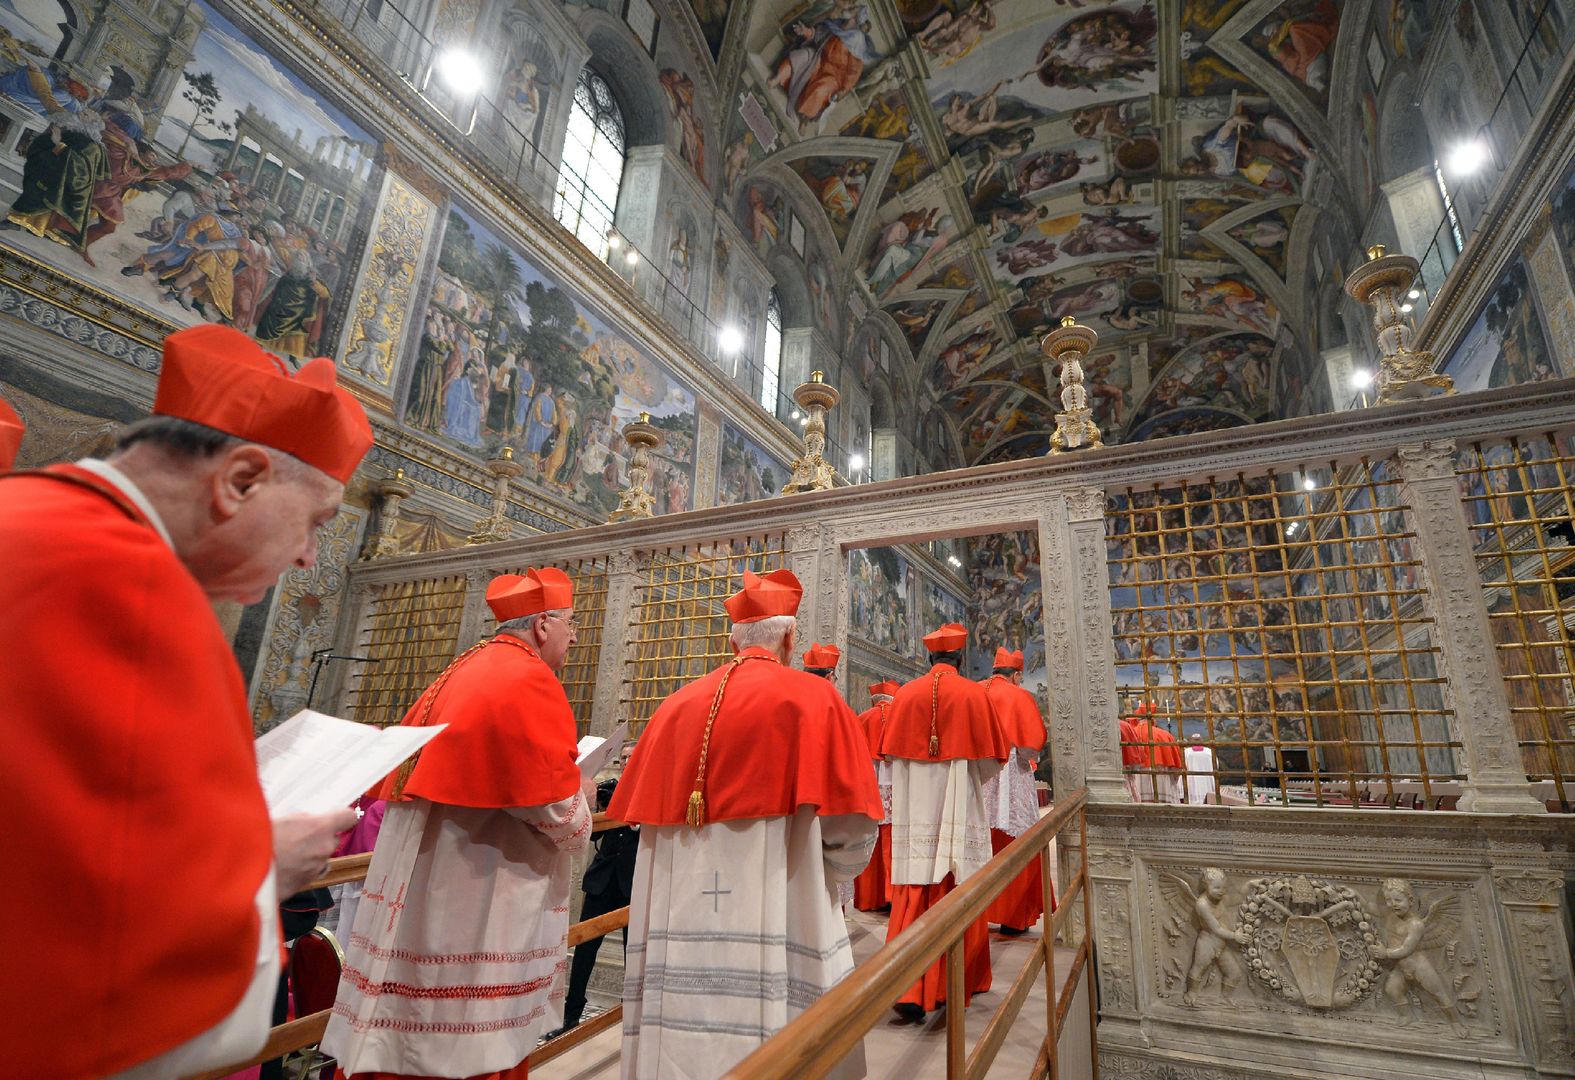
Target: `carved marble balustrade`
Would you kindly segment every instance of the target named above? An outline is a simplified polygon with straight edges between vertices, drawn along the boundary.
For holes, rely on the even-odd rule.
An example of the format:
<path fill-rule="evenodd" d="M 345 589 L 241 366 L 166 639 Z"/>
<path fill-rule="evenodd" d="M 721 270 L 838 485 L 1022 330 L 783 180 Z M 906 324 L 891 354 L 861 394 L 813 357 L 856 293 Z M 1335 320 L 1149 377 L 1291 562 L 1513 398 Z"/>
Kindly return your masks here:
<path fill-rule="evenodd" d="M 714 665 L 726 648 L 721 602 L 741 569 L 789 566 L 806 584 L 800 636 L 848 647 L 849 550 L 1009 531 L 1037 533 L 1041 562 L 1054 787 L 1090 789 L 1088 827 L 1101 1010 L 1102 1076 L 1148 1080 L 1292 1077 L 1514 1077 L 1575 1075 L 1575 995 L 1566 889 L 1575 863 L 1569 635 L 1575 630 L 1571 472 L 1575 380 L 1524 386 L 988 466 L 352 565 L 349 594 L 337 613 L 336 651 L 381 657 L 381 662 L 335 671 L 318 707 L 387 723 L 452 657 L 490 628 L 482 593 L 493 574 L 546 563 L 568 567 L 586 591 L 588 632 L 570 658 L 583 727 L 595 732 L 648 717 L 661 693 Z M 1129 643 L 1157 633 L 1131 629 L 1126 593 L 1164 595 L 1201 565 L 1227 584 L 1234 573 L 1196 520 L 1165 526 L 1168 492 L 1222 506 L 1225 484 L 1277 509 L 1264 521 L 1243 495 L 1241 581 L 1283 577 L 1292 623 L 1249 627 L 1262 641 L 1286 633 L 1306 657 L 1271 669 L 1269 695 L 1299 694 L 1312 716 L 1292 735 L 1278 712 L 1271 741 L 1209 697 L 1212 674 L 1194 688 L 1157 685 L 1186 666 L 1156 650 L 1134 656 Z M 1245 805 L 1137 804 L 1123 769 L 1117 714 L 1134 693 L 1201 691 L 1195 725 L 1227 761 L 1233 740 L 1250 749 L 1231 765 L 1259 794 Z M 1141 581 L 1124 581 L 1123 528 L 1143 492 L 1156 492 L 1159 547 Z M 1275 604 L 1226 591 L 1218 634 L 1245 641 L 1240 611 L 1268 612 Z M 1304 746 L 1311 786 L 1287 780 L 1286 747 Z M 1447 796 L 1401 801 L 1418 770 Z M 1330 566 L 1331 550 L 1362 551 L 1379 538 L 1384 553 Z M 1171 559 L 1170 537 L 1191 533 L 1190 564 Z M 1263 769 L 1255 748 L 1272 744 L 1281 763 Z M 1207 638 L 1207 625 L 1165 632 Z"/>

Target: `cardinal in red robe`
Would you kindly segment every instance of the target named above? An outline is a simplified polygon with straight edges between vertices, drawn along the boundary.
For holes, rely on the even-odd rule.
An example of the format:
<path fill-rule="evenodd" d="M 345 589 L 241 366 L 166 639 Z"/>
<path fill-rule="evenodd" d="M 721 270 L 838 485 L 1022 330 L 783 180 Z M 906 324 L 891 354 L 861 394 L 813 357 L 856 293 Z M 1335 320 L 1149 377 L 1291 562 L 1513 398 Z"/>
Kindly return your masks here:
<path fill-rule="evenodd" d="M 15 410 L 4 399 L 0 397 L 0 473 L 9 472 L 18 455 L 22 438 L 25 431 L 25 424 Z"/>
<path fill-rule="evenodd" d="M 318 526 L 336 514 L 346 481 L 374 440 L 365 414 L 323 358 L 292 371 L 233 329 L 209 324 L 167 337 L 152 417 L 128 428 L 108 458 L 0 477 L 0 703 L 0 755 L 12 765 L 0 795 L 8 836 L 0 911 L 0 1010 L 6 1029 L 40 1051 L 13 1068 L 38 1077 L 187 1076 L 241 1060 L 261 1049 L 270 1023 L 281 963 L 277 901 L 315 878 L 354 817 L 348 809 L 274 828 L 260 788 L 243 679 L 212 601 L 257 602 L 288 566 L 311 567 Z"/>
<path fill-rule="evenodd" d="M 1034 770 L 1046 739 L 1046 727 L 1034 695 L 1020 686 L 1024 663 L 1023 652 L 997 648 L 992 675 L 983 685 L 1007 741 L 1014 751 L 1002 771 L 985 786 L 986 804 L 991 816 L 991 843 L 993 853 L 998 853 L 1039 820 L 1039 810 Z M 985 914 L 988 921 L 999 925 L 1004 933 L 1022 933 L 1035 924 L 1043 913 L 1043 893 L 1041 877 L 1042 856 L 1034 859 L 992 903 Z"/>
<path fill-rule="evenodd" d="M 1010 756 L 1011 749 L 982 687 L 958 674 L 968 631 L 958 624 L 946 624 L 923 638 L 932 663 L 930 671 L 902 686 L 895 696 L 879 750 L 892 764 L 892 905 L 887 941 L 894 939 L 953 888 L 988 863 L 992 854 L 983 786 Z M 896 1009 L 901 1018 L 914 1022 L 946 1000 L 945 958 L 941 958 L 899 1000 Z M 990 989 L 991 977 L 987 922 L 982 915 L 965 934 L 965 990 L 968 996 Z"/>
<path fill-rule="evenodd" d="M 860 910 L 870 911 L 888 909 L 891 904 L 890 876 L 891 870 L 891 765 L 880 756 L 879 749 L 893 698 L 900 686 L 895 682 L 887 680 L 872 684 L 869 689 L 872 707 L 858 716 L 874 763 L 882 801 L 883 816 L 880 822 L 876 849 L 867 867 L 854 881 L 854 906 Z"/>

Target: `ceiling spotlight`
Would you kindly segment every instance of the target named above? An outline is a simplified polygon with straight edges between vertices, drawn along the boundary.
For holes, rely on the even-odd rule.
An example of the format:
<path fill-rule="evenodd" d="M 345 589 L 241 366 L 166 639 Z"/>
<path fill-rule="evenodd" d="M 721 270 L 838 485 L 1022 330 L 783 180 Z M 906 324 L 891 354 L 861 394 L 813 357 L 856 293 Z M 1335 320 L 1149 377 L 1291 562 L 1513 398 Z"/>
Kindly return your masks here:
<path fill-rule="evenodd" d="M 1287 526 L 1285 531 L 1287 536 L 1293 536 L 1297 531 L 1299 526 L 1299 522 L 1292 522 Z"/>
<path fill-rule="evenodd" d="M 609 229 L 606 235 L 608 246 L 611 250 L 618 250 L 623 240 L 616 230 Z"/>
<path fill-rule="evenodd" d="M 625 257 L 625 261 L 627 265 L 633 267 L 639 262 L 639 253 L 632 247 L 627 250 Z"/>
<path fill-rule="evenodd" d="M 807 416 L 802 416 L 798 419 L 801 426 L 807 426 L 808 418 Z"/>
<path fill-rule="evenodd" d="M 1475 138 L 1457 146 L 1449 155 L 1448 164 L 1449 171 L 1458 176 L 1465 176 L 1474 173 L 1486 163 L 1489 157 L 1488 149 L 1482 139 Z"/>
<path fill-rule="evenodd" d="M 855 453 L 850 456 L 848 464 L 850 472 L 858 472 L 862 471 L 865 465 L 865 460 L 863 455 L 859 453 Z"/>
<path fill-rule="evenodd" d="M 435 70 L 448 89 L 461 96 L 468 96 L 477 93 L 482 87 L 482 71 L 478 59 L 464 48 L 451 47 L 439 54 L 434 63 Z"/>
<path fill-rule="evenodd" d="M 742 347 L 744 343 L 743 333 L 735 326 L 723 326 L 718 333 L 718 344 L 722 351 L 729 354 L 737 353 Z"/>
<path fill-rule="evenodd" d="M 1364 369 L 1359 369 L 1352 372 L 1350 376 L 1350 383 L 1352 387 L 1359 389 L 1364 389 L 1372 385 L 1374 376 L 1372 372 Z"/>
<path fill-rule="evenodd" d="M 1304 476 L 1302 483 L 1303 490 L 1312 491 L 1316 490 L 1318 485 L 1312 477 L 1308 476 Z"/>
<path fill-rule="evenodd" d="M 1421 298 L 1422 294 L 1420 289 L 1412 288 L 1407 294 L 1408 299 L 1413 300 L 1413 301 Z"/>
<path fill-rule="evenodd" d="M 1409 302 L 1401 304 L 1399 309 L 1401 313 L 1409 313 L 1414 309 L 1414 305 Z"/>
<path fill-rule="evenodd" d="M 947 562 L 955 568 L 962 568 L 962 562 L 954 555 L 948 555 Z"/>
<path fill-rule="evenodd" d="M 791 412 L 791 419 L 796 420 L 800 419 L 801 413 L 796 409 Z"/>

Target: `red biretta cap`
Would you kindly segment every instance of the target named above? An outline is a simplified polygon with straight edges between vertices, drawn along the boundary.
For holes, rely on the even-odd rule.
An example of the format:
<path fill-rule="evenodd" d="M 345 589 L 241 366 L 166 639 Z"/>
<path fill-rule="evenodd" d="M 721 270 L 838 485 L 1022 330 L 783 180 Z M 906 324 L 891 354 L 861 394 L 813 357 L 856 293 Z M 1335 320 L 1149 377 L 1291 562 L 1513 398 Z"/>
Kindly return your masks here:
<path fill-rule="evenodd" d="M 350 393 L 337 386 L 334 363 L 325 357 L 311 360 L 293 374 L 289 366 L 234 328 L 206 323 L 166 337 L 153 414 L 183 419 L 287 453 L 345 483 L 372 445 L 374 436 L 363 408 Z"/>
<path fill-rule="evenodd" d="M 803 655 L 803 661 L 805 668 L 821 669 L 833 669 L 840 660 L 840 649 L 833 644 L 823 645 L 817 642 L 811 642 L 810 646 Z"/>
<path fill-rule="evenodd" d="M 923 642 L 927 650 L 933 653 L 954 651 L 963 648 L 966 643 L 968 635 L 968 630 L 959 623 L 945 624 L 923 637 Z"/>
<path fill-rule="evenodd" d="M 888 680 L 872 684 L 869 688 L 869 692 L 872 698 L 880 696 L 894 697 L 900 685 L 897 682 Z"/>
<path fill-rule="evenodd" d="M 779 569 L 761 577 L 748 570 L 743 571 L 743 588 L 724 602 L 724 606 L 733 624 L 757 622 L 775 616 L 796 615 L 803 592 L 802 586 L 794 574 L 786 569 Z"/>
<path fill-rule="evenodd" d="M 1009 650 L 999 646 L 995 653 L 992 668 L 1009 668 L 1021 672 L 1024 668 L 1023 652 Z"/>
<path fill-rule="evenodd" d="M 10 471 L 18 454 L 22 437 L 25 430 L 25 425 L 18 414 L 4 399 L 0 397 L 0 472 Z"/>
<path fill-rule="evenodd" d="M 572 581 L 564 571 L 553 567 L 544 567 L 540 569 L 529 569 L 525 575 L 503 574 L 493 579 L 486 591 L 486 600 L 496 619 L 503 622 L 547 611 L 566 609 L 572 607 Z"/>

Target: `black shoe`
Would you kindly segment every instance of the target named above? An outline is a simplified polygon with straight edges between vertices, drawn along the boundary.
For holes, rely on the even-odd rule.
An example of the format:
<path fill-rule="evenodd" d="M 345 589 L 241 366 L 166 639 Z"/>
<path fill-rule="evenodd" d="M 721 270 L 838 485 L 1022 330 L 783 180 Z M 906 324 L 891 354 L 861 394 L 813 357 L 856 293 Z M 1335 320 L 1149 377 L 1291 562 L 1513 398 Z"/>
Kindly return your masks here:
<path fill-rule="evenodd" d="M 922 1023 L 925 1017 L 925 1011 L 922 1007 L 914 1003 L 900 1002 L 894 1005 L 894 1009 L 899 1019 L 906 1023 Z"/>
<path fill-rule="evenodd" d="M 1027 933 L 1027 928 L 1010 927 L 1003 924 L 999 926 L 998 932 L 1005 936 L 1019 936 Z"/>

